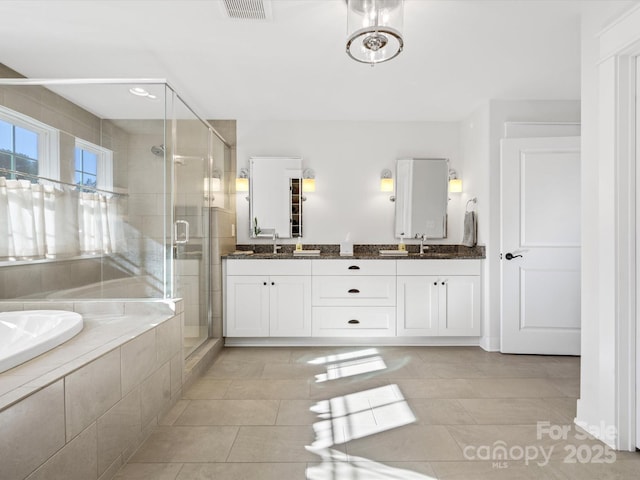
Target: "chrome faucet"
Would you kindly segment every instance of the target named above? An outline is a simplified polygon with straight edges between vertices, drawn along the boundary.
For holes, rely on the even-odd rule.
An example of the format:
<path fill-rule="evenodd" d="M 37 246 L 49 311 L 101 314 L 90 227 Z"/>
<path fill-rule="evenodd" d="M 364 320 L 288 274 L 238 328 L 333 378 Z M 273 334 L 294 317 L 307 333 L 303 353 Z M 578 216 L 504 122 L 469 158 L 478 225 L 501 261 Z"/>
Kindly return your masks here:
<path fill-rule="evenodd" d="M 283 247 L 279 246 L 278 246 L 276 241 L 278 237 L 278 235 L 274 229 L 272 236 L 273 244 L 273 253 L 274 255 L 278 253 L 276 252 Z"/>
<path fill-rule="evenodd" d="M 416 233 L 416 238 L 420 238 L 420 250 L 419 254 L 424 256 L 425 246 L 424 242 L 427 241 L 427 236 L 428 235 L 424 234 L 420 236 L 417 234 Z M 429 247 L 427 244 L 426 249 L 429 249 Z"/>

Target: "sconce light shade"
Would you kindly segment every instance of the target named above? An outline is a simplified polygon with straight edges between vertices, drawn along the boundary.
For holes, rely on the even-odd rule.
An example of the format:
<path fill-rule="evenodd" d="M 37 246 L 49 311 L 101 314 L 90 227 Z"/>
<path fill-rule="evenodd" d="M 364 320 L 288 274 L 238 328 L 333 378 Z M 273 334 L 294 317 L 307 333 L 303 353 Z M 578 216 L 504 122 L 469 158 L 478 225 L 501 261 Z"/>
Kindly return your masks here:
<path fill-rule="evenodd" d="M 461 193 L 462 191 L 462 180 L 460 179 L 454 178 L 456 179 L 450 179 L 449 182 L 449 192 L 452 193 Z"/>
<path fill-rule="evenodd" d="M 316 190 L 315 173 L 312 169 L 308 168 L 303 171 L 302 190 L 304 193 L 311 192 L 315 192 Z"/>
<path fill-rule="evenodd" d="M 388 169 L 386 169 L 381 172 L 380 185 L 380 192 L 394 192 L 394 182 L 391 171 Z"/>
<path fill-rule="evenodd" d="M 448 175 L 449 181 L 449 193 L 462 193 L 462 180 L 458 178 L 457 173 L 455 169 L 449 169 Z"/>
<path fill-rule="evenodd" d="M 236 192 L 249 192 L 249 183 L 248 170 L 245 168 L 241 168 L 240 173 L 239 171 L 238 176 L 236 179 Z"/>
<path fill-rule="evenodd" d="M 347 0 L 347 19 L 348 37 L 346 47 L 347 54 L 356 61 L 373 65 L 390 60 L 400 54 L 403 49 L 403 40 L 401 32 L 403 24 L 403 0 Z"/>

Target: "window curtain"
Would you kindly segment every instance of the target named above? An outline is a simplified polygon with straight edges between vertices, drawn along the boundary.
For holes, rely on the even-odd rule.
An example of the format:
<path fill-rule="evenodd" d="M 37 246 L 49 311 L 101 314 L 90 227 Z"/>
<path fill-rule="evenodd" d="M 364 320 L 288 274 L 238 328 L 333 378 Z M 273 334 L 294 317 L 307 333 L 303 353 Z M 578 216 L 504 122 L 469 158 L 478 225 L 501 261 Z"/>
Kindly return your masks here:
<path fill-rule="evenodd" d="M 71 187 L 33 184 L 25 180 L 10 180 L 0 176 L 0 258 L 13 258 L 20 259 L 65 257 L 83 254 L 107 254 L 117 252 L 123 244 L 120 206 L 118 196 L 109 196 L 97 193 L 79 192 Z"/>

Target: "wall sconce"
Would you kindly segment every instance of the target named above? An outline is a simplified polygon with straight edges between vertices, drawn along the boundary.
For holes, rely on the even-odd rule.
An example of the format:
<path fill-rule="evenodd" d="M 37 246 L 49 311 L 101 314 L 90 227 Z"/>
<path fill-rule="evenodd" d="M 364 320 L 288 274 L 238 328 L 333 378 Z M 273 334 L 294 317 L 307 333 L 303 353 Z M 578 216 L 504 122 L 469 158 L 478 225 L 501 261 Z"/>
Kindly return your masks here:
<path fill-rule="evenodd" d="M 236 192 L 249 192 L 249 173 L 247 168 L 241 168 L 236 179 Z"/>
<path fill-rule="evenodd" d="M 389 169 L 385 169 L 381 171 L 380 182 L 380 192 L 394 192 L 394 183 L 392 173 Z"/>
<path fill-rule="evenodd" d="M 309 168 L 303 170 L 302 189 L 303 193 L 310 192 L 315 192 L 316 188 L 315 177 L 315 171 Z"/>
<path fill-rule="evenodd" d="M 462 180 L 458 178 L 457 173 L 454 169 L 449 169 L 449 192 L 452 193 L 461 193 L 462 191 Z"/>
<path fill-rule="evenodd" d="M 222 188 L 221 177 L 222 179 L 222 172 L 218 169 L 214 169 L 212 172 L 211 177 L 205 177 L 203 180 L 204 195 L 206 199 L 210 192 L 221 192 Z"/>

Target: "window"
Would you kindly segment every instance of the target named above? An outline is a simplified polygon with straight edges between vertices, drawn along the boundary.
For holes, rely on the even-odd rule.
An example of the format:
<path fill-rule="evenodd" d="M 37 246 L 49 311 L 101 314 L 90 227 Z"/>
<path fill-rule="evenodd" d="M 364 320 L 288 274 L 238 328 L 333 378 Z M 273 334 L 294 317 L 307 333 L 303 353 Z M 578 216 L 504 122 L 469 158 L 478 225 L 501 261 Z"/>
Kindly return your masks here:
<path fill-rule="evenodd" d="M 98 155 L 95 153 L 76 146 L 75 151 L 75 162 L 74 181 L 77 185 L 93 187 L 97 187 L 97 161 Z"/>
<path fill-rule="evenodd" d="M 18 126 L 2 120 L 0 120 L 0 167 L 10 170 L 24 172 L 34 175 L 38 175 L 38 133 Z M 16 174 L 10 173 L 7 178 L 16 178 Z"/>
<path fill-rule="evenodd" d="M 9 178 L 27 179 L 33 182 L 37 182 L 35 175 L 55 179 L 59 179 L 59 147 L 58 143 L 59 135 L 57 130 L 31 118 L 6 108 L 0 106 L 0 170 L 0 175 Z M 28 175 L 22 175 L 5 171 L 5 170 L 23 172 Z"/>
<path fill-rule="evenodd" d="M 74 182 L 76 185 L 89 187 L 91 192 L 95 188 L 112 191 L 113 186 L 112 159 L 113 153 L 109 150 L 82 140 L 76 138 L 74 166 Z"/>

